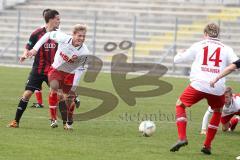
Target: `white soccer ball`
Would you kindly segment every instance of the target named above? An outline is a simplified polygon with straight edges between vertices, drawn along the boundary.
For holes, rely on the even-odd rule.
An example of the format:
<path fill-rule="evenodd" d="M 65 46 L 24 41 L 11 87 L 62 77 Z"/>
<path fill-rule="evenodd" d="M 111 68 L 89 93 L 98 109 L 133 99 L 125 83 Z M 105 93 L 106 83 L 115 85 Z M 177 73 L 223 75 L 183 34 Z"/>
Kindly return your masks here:
<path fill-rule="evenodd" d="M 142 121 L 139 126 L 139 132 L 141 132 L 143 136 L 148 137 L 152 136 L 155 131 L 156 131 L 156 126 L 154 122 L 153 121 L 149 121 L 150 120 L 146 121 Z"/>
<path fill-rule="evenodd" d="M 240 156 L 238 156 L 237 155 L 236 160 L 240 160 Z"/>

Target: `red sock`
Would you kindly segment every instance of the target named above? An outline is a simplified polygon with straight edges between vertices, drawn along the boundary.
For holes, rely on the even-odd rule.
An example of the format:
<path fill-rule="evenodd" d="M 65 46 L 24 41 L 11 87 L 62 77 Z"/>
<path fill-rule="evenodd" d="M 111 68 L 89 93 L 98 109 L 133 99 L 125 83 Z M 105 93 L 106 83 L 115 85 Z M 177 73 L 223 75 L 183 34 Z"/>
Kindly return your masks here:
<path fill-rule="evenodd" d="M 49 95 L 49 108 L 51 120 L 56 120 L 57 118 L 57 109 L 58 97 L 56 92 L 51 92 Z"/>
<path fill-rule="evenodd" d="M 187 119 L 185 109 L 185 108 L 180 105 L 177 105 L 176 108 L 176 123 L 178 130 L 178 136 L 179 140 L 186 140 L 186 135 Z"/>
<path fill-rule="evenodd" d="M 43 103 L 42 100 L 42 93 L 40 89 L 40 91 L 38 90 L 35 91 L 35 96 L 38 104 L 42 104 Z"/>
<path fill-rule="evenodd" d="M 204 144 L 205 147 L 210 148 L 211 148 L 211 143 L 214 138 L 218 128 L 220 122 L 221 114 L 220 112 L 214 112 L 209 124 L 208 127 L 206 138 Z"/>
<path fill-rule="evenodd" d="M 238 118 L 231 118 L 230 123 L 230 127 L 232 131 L 233 131 L 238 123 Z"/>

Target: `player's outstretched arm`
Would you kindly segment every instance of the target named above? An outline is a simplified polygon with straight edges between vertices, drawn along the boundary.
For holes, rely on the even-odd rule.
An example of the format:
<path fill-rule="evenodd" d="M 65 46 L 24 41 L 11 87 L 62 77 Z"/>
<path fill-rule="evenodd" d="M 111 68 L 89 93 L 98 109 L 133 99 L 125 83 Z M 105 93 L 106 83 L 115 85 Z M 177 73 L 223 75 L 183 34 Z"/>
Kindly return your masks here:
<path fill-rule="evenodd" d="M 237 69 L 237 68 L 236 64 L 231 64 L 223 70 L 223 72 L 218 75 L 214 80 L 210 81 L 210 86 L 214 88 L 215 83 L 219 82 L 217 81 L 231 73 L 236 69 Z"/>
<path fill-rule="evenodd" d="M 19 62 L 21 63 L 25 62 L 23 61 L 29 57 L 27 56 L 29 51 L 28 49 L 25 49 L 22 55 L 19 59 Z"/>

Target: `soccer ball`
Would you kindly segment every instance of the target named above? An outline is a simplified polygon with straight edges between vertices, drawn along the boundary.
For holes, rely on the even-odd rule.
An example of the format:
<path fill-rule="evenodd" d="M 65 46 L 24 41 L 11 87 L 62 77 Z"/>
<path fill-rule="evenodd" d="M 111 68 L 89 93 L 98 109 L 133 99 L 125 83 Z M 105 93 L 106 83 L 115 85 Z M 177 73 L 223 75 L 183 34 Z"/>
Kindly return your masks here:
<path fill-rule="evenodd" d="M 156 131 L 156 126 L 154 122 L 153 121 L 149 121 L 150 120 L 146 121 L 142 121 L 139 126 L 139 132 L 141 132 L 143 136 L 148 137 L 152 136 L 155 131 Z"/>

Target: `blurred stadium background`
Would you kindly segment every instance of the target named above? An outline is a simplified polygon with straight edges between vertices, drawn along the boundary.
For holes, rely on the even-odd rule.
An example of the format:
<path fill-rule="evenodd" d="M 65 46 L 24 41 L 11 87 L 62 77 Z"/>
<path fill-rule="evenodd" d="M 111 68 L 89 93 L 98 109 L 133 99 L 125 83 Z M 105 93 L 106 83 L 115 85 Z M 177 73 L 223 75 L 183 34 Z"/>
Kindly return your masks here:
<path fill-rule="evenodd" d="M 233 47 L 236 53 L 240 56 L 240 47 L 239 43 L 240 35 L 240 0 L 100 0 L 0 0 L 0 81 L 1 86 L 0 99 L 1 104 L 0 111 L 0 160 L 59 160 L 66 159 L 77 160 L 81 159 L 92 160 L 116 160 L 131 159 L 143 160 L 150 159 L 173 160 L 232 160 L 239 155 L 239 142 L 240 128 L 238 127 L 235 132 L 222 133 L 220 130 L 213 145 L 213 156 L 204 156 L 199 152 L 205 136 L 198 136 L 203 115 L 207 108 L 206 101 L 196 104 L 195 108 L 188 110 L 189 126 L 188 131 L 189 145 L 178 153 L 174 154 L 169 152 L 170 147 L 177 137 L 175 122 L 175 103 L 181 91 L 189 82 L 184 78 L 165 77 L 161 79 L 175 86 L 172 91 L 166 94 L 154 97 L 138 98 L 136 106 L 130 107 L 116 92 L 109 74 L 100 74 L 96 82 L 92 83 L 81 81 L 82 86 L 113 94 L 118 98 L 119 104 L 111 113 L 89 121 L 74 122 L 74 132 L 66 132 L 62 129 L 62 125 L 57 129 L 51 130 L 49 126 L 47 101 L 48 87 L 43 84 L 43 97 L 45 108 L 37 110 L 28 108 L 25 113 L 19 129 L 6 129 L 6 126 L 14 116 L 19 97 L 22 93 L 30 68 L 22 69 L 1 66 L 2 65 L 19 67 L 24 66 L 31 67 L 32 60 L 28 60 L 22 64 L 18 64 L 18 58 L 22 53 L 25 45 L 30 35 L 35 28 L 43 25 L 42 11 L 47 8 L 56 9 L 61 13 L 61 28 L 64 32 L 71 33 L 71 26 L 77 23 L 85 23 L 89 26 L 88 35 L 86 41 L 92 54 L 101 58 L 104 62 L 104 70 L 109 71 L 112 55 L 125 52 L 128 56 L 128 62 L 141 63 L 161 63 L 169 68 L 168 75 L 188 75 L 189 64 L 173 65 L 173 57 L 178 49 L 183 49 L 188 47 L 194 42 L 198 41 L 202 38 L 204 25 L 209 22 L 217 22 L 221 27 L 221 38 L 223 42 Z M 144 139 L 138 132 L 139 121 L 152 118 L 152 114 L 157 126 L 156 134 L 150 138 Z M 84 113 L 93 109 L 102 102 L 98 99 L 93 97 L 81 96 L 81 107 L 74 113 Z M 115 51 L 109 52 L 104 51 L 104 45 L 111 41 L 118 45 L 123 41 L 128 41 L 134 44 L 129 50 L 120 50 L 118 46 Z M 239 92 L 239 82 L 228 81 L 227 83 Z M 148 86 L 138 86 L 131 91 L 141 91 L 149 89 Z M 240 75 L 236 72 L 229 77 L 236 79 Z M 33 96 L 29 104 L 36 102 Z M 141 118 L 137 117 L 141 112 Z"/>
<path fill-rule="evenodd" d="M 94 0 L 33 0 L 0 0 L 0 64 L 14 65 L 18 64 L 18 58 L 22 53 L 25 45 L 32 31 L 39 26 L 43 25 L 42 11 L 47 8 L 56 9 L 60 12 L 61 18 L 61 28 L 64 32 L 71 33 L 71 26 L 77 23 L 85 23 L 89 26 L 87 41 L 91 54 L 98 56 L 104 61 L 104 69 L 109 70 L 112 55 L 123 52 L 128 54 L 128 62 L 137 63 L 145 62 L 154 63 L 161 63 L 169 68 L 168 74 L 179 75 L 188 75 L 189 64 L 183 64 L 176 66 L 173 65 L 173 57 L 176 53 L 177 49 L 183 49 L 189 47 L 192 43 L 201 40 L 205 24 L 212 21 L 218 23 L 221 27 L 221 40 L 225 43 L 233 47 L 236 53 L 240 55 L 240 47 L 239 43 L 240 35 L 240 0 L 104 0 L 100 1 Z M 134 45 L 129 50 L 121 51 L 118 46 L 116 51 L 109 52 L 104 51 L 104 45 L 108 42 L 114 42 L 118 44 L 123 41 L 129 41 Z M 237 74 L 231 74 L 231 78 L 236 78 Z M 24 64 L 30 66 L 31 60 Z"/>

